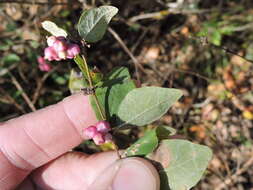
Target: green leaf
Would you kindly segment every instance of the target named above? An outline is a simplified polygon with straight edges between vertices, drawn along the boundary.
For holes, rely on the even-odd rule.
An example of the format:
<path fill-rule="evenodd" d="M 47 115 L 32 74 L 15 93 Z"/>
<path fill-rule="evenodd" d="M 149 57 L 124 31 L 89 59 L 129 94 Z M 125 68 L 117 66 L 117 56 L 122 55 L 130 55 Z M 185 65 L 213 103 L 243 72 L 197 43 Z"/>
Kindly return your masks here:
<path fill-rule="evenodd" d="M 96 69 L 91 69 L 90 72 L 91 77 L 94 85 L 97 86 L 103 79 L 103 74 L 100 72 L 95 68 Z"/>
<path fill-rule="evenodd" d="M 107 120 L 111 122 L 111 124 L 115 125 L 116 120 L 118 116 L 117 117 L 118 108 L 121 102 L 124 98 L 128 92 L 135 88 L 135 84 L 134 83 L 131 79 L 128 69 L 124 67 L 119 67 L 121 68 L 116 68 L 111 71 L 104 79 L 101 83 L 100 81 L 99 87 L 96 90 L 96 94 L 100 103 L 104 109 L 106 116 Z M 103 118 L 101 118 L 93 97 L 91 95 L 90 100 L 93 108 L 95 112 L 98 119 L 100 120 Z"/>
<path fill-rule="evenodd" d="M 162 126 L 158 126 L 156 130 L 158 139 L 161 140 L 167 139 L 168 137 L 176 134 L 176 129 L 173 128 L 165 125 L 160 125 Z"/>
<path fill-rule="evenodd" d="M 94 85 L 96 86 L 99 82 L 101 82 L 103 78 L 103 74 L 98 71 L 95 69 L 91 69 L 89 65 L 88 66 L 88 67 L 90 74 L 93 84 Z M 78 66 L 81 71 L 84 78 L 85 79 L 88 81 L 88 78 L 86 69 L 85 64 L 83 58 L 79 55 L 77 55 L 74 59 L 75 62 Z"/>
<path fill-rule="evenodd" d="M 170 127 L 163 125 L 151 130 L 146 132 L 143 137 L 140 138 L 137 142 L 132 145 L 124 152 L 124 156 L 128 157 L 131 156 L 145 156 L 149 154 L 154 151 L 157 146 L 158 146 L 158 142 L 164 139 L 167 139 L 169 136 L 174 135 L 176 130 Z"/>
<path fill-rule="evenodd" d="M 42 21 L 42 26 L 43 28 L 54 36 L 62 36 L 67 37 L 68 34 L 67 33 L 65 30 L 57 26 L 54 22 L 48 21 L 44 21 L 43 23 Z"/>
<path fill-rule="evenodd" d="M 100 7 L 88 10 L 83 12 L 79 20 L 78 27 L 78 31 L 80 35 L 86 42 L 93 43 L 98 41 L 101 40 L 106 31 L 108 25 L 111 19 L 117 14 L 118 10 L 116 7 L 110 6 L 100 6 Z"/>
<path fill-rule="evenodd" d="M 160 175 L 161 181 L 161 190 L 168 190 L 169 188 L 172 190 L 188 190 L 197 184 L 197 183 L 201 178 L 212 156 L 212 151 L 206 146 L 195 144 L 185 140 L 174 139 L 172 140 L 163 140 L 156 151 L 151 155 L 148 156 L 148 158 L 156 162 L 160 163 L 158 169 Z"/>
<path fill-rule="evenodd" d="M 18 62 L 21 60 L 19 56 L 17 54 L 11 53 L 3 57 L 3 62 L 7 64 Z"/>
<path fill-rule="evenodd" d="M 211 42 L 215 45 L 220 46 L 221 45 L 222 35 L 218 30 L 216 30 L 212 32 L 211 35 Z"/>
<path fill-rule="evenodd" d="M 129 157 L 130 156 L 145 156 L 153 151 L 157 147 L 158 143 L 158 139 L 156 134 L 156 130 L 154 128 L 153 130 L 146 132 L 146 134 L 135 143 L 128 148 L 125 152 L 125 156 Z"/>
<path fill-rule="evenodd" d="M 57 83 L 55 84 L 61 85 L 65 85 L 67 82 L 67 76 L 65 75 L 59 75 L 58 73 L 54 73 L 51 75 L 52 79 Z"/>
<path fill-rule="evenodd" d="M 81 89 L 87 86 L 88 86 L 88 85 L 85 80 L 82 76 L 82 74 L 77 72 L 73 69 L 72 68 L 70 75 L 68 86 L 70 91 L 72 94 L 78 92 L 80 92 Z"/>
<path fill-rule="evenodd" d="M 85 66 L 85 64 L 83 59 L 80 55 L 76 55 L 78 56 L 74 57 L 74 60 L 75 62 L 78 66 L 82 73 L 84 78 L 87 80 L 88 80 L 87 72 Z"/>
<path fill-rule="evenodd" d="M 120 105 L 118 112 L 118 116 L 121 121 L 117 127 L 122 127 L 126 125 L 132 125 L 141 126 L 146 125 L 158 119 L 167 112 L 171 105 L 175 102 L 182 96 L 182 92 L 177 89 L 168 88 L 152 87 L 145 87 L 141 88 L 135 89 L 128 93 Z"/>

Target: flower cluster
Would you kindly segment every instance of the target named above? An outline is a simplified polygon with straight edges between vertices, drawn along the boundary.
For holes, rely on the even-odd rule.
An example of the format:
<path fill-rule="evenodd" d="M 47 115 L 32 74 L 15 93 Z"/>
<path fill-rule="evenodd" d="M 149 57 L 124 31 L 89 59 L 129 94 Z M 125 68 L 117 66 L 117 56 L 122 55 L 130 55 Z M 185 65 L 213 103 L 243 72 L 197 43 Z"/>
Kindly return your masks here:
<path fill-rule="evenodd" d="M 47 42 L 48 46 L 44 51 L 44 59 L 51 61 L 55 60 L 58 61 L 68 59 L 72 59 L 77 55 L 80 53 L 80 49 L 78 45 L 77 44 L 69 43 L 66 39 L 65 37 L 61 36 L 55 37 L 57 36 L 51 36 L 47 38 Z"/>
<path fill-rule="evenodd" d="M 88 127 L 84 129 L 83 133 L 85 137 L 89 139 L 93 139 L 96 145 L 100 145 L 108 142 L 112 142 L 112 136 L 109 132 L 111 129 L 110 124 L 106 121 L 100 121 L 94 125 Z"/>

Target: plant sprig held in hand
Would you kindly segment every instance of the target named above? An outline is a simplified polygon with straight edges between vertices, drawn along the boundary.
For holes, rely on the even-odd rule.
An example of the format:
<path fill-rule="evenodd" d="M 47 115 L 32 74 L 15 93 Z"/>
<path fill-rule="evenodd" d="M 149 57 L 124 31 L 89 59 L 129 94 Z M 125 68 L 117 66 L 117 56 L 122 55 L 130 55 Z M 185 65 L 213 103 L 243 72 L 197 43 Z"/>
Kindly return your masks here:
<path fill-rule="evenodd" d="M 168 110 L 182 95 L 181 91 L 173 88 L 147 87 L 136 88 L 127 68 L 123 67 L 116 67 L 112 71 L 105 75 L 88 65 L 85 56 L 81 54 L 81 49 L 78 44 L 72 42 L 68 37 L 68 33 L 51 21 L 44 21 L 42 24 L 43 28 L 49 32 L 51 36 L 47 37 L 47 46 L 44 51 L 44 56 L 40 56 L 38 59 L 41 68 L 45 71 L 49 71 L 51 67 L 47 65 L 47 61 L 54 61 L 73 60 L 78 66 L 81 72 L 81 75 L 73 70 L 71 72 L 69 82 L 69 88 L 72 93 L 82 90 L 84 94 L 89 95 L 90 102 L 98 120 L 96 124 L 84 129 L 83 133 L 86 139 L 92 139 L 96 145 L 111 144 L 112 149 L 117 150 L 117 146 L 113 140 L 112 131 L 121 130 L 134 126 L 142 127 L 147 125 L 158 119 L 165 114 Z M 195 144 L 185 140 L 170 139 L 169 137 L 175 134 L 175 130 L 168 126 L 160 126 L 148 131 L 137 142 L 125 150 L 123 157 L 134 156 L 140 156 L 154 161 L 154 163 L 159 163 L 157 168 L 161 178 L 161 190 L 164 190 L 169 188 L 173 190 L 190 189 L 200 180 L 212 156 L 211 150 L 206 146 Z M 89 44 L 94 43 L 102 39 L 111 20 L 117 13 L 118 9 L 112 6 L 101 6 L 101 7 L 85 10 L 80 17 L 77 27 L 80 38 L 80 44 Z"/>

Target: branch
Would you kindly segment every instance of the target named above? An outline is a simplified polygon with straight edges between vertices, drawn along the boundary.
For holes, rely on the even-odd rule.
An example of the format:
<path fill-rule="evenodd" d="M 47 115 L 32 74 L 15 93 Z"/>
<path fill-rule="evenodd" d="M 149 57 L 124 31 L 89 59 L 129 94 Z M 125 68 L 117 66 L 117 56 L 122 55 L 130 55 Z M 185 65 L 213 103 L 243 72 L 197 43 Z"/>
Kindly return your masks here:
<path fill-rule="evenodd" d="M 12 82 L 15 86 L 21 93 L 21 95 L 32 111 L 36 111 L 36 109 L 34 105 L 28 96 L 25 92 L 24 90 L 15 77 L 10 73 L 9 72 Z"/>
<path fill-rule="evenodd" d="M 225 188 L 229 185 L 231 185 L 235 183 L 237 181 L 235 180 L 239 178 L 237 177 L 249 169 L 253 164 L 253 154 L 250 159 L 238 170 L 237 170 L 235 174 L 234 174 L 230 177 L 229 177 L 224 181 L 215 188 L 215 190 L 221 190 Z"/>
<path fill-rule="evenodd" d="M 138 68 L 143 72 L 146 74 L 146 72 L 142 65 L 139 62 L 134 56 L 127 46 L 126 46 L 124 42 L 116 32 L 110 27 L 108 27 L 108 30 L 112 35 L 118 42 L 122 48 L 128 55 L 132 60 L 134 64 L 135 68 L 136 76 L 138 81 L 140 81 L 140 77 L 138 72 Z"/>

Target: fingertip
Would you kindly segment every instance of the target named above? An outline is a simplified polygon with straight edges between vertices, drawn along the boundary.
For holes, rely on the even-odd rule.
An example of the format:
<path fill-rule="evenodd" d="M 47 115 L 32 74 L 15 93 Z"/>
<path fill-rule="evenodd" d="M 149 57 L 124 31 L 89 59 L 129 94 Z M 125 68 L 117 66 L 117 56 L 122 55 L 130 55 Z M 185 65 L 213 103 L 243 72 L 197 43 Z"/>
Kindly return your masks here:
<path fill-rule="evenodd" d="M 131 158 L 120 159 L 110 166 L 97 176 L 95 181 L 89 186 L 88 190 L 99 190 L 103 187 L 107 187 L 104 189 L 121 190 L 138 190 L 142 189 L 149 190 L 159 190 L 160 186 L 160 181 L 159 176 L 157 171 L 151 163 L 146 160 L 142 158 L 133 157 Z"/>
<path fill-rule="evenodd" d="M 160 188 L 160 181 L 159 176 L 157 171 L 151 163 L 144 159 L 142 158 L 135 157 L 131 158 L 128 158 L 124 159 L 116 176 L 113 181 L 112 188 L 114 190 L 126 190 L 130 189 L 135 190 L 143 189 L 148 190 L 159 190 Z"/>

